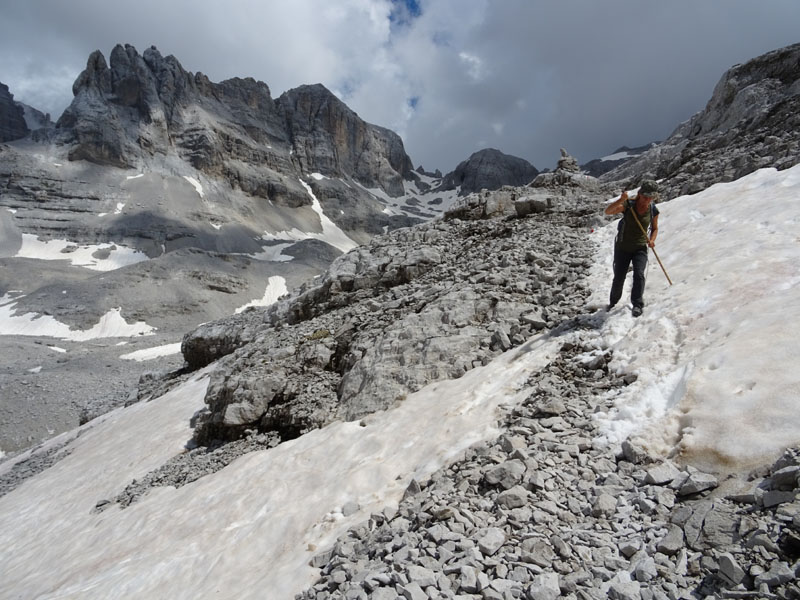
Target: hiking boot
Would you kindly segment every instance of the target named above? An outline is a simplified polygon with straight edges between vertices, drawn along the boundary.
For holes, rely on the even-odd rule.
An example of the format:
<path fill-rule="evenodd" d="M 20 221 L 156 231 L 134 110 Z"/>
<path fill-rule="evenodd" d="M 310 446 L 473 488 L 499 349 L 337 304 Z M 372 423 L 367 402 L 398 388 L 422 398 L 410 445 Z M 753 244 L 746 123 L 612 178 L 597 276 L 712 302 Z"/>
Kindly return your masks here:
<path fill-rule="evenodd" d="M 616 304 L 609 303 L 606 307 L 606 311 L 609 312 L 612 310 L 615 305 Z"/>
<path fill-rule="evenodd" d="M 638 306 L 634 306 L 632 310 L 632 313 L 633 317 L 637 317 L 641 316 L 643 312 L 643 308 Z"/>

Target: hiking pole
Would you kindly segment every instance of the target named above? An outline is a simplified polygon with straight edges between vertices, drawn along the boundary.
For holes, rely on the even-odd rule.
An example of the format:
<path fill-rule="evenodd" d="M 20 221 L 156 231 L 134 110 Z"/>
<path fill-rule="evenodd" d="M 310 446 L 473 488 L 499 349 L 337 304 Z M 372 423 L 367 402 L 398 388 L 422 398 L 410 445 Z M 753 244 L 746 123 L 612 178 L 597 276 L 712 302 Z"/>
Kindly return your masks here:
<path fill-rule="evenodd" d="M 669 283 L 669 285 L 674 285 L 673 284 L 668 274 L 656 252 L 654 247 L 647 245 L 652 251 L 667 280 Z M 635 220 L 640 229 L 644 235 L 646 239 L 649 239 L 648 235 L 636 214 L 635 209 L 631 209 L 631 214 L 633 214 Z"/>

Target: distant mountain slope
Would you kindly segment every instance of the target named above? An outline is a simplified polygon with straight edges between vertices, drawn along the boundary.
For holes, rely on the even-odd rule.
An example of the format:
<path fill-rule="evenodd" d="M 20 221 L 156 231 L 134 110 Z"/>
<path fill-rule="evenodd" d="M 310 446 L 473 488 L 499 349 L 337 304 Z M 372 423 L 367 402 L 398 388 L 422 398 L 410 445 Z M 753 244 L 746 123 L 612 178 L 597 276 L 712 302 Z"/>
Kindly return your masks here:
<path fill-rule="evenodd" d="M 580 167 L 583 172 L 594 177 L 599 177 L 604 174 L 639 156 L 644 152 L 648 150 L 659 142 L 654 142 L 646 145 L 633 148 L 627 146 L 623 146 L 617 149 L 612 153 L 603 157 L 591 160 Z"/>
<path fill-rule="evenodd" d="M 787 168 L 800 161 L 800 43 L 767 53 L 731 68 L 722 76 L 705 108 L 678 127 L 667 140 L 601 177 L 603 181 L 640 178 L 646 174 L 663 180 L 664 197 L 697 192 L 715 183 L 734 180 L 763 167 Z"/>
<path fill-rule="evenodd" d="M 496 190 L 504 185 L 519 186 L 528 184 L 538 175 L 539 170 L 527 161 L 521 158 L 505 154 L 499 150 L 488 148 L 472 154 L 469 158 L 458 165 L 455 170 L 444 176 L 439 191 L 445 191 L 458 189 L 461 197 L 483 189 Z"/>

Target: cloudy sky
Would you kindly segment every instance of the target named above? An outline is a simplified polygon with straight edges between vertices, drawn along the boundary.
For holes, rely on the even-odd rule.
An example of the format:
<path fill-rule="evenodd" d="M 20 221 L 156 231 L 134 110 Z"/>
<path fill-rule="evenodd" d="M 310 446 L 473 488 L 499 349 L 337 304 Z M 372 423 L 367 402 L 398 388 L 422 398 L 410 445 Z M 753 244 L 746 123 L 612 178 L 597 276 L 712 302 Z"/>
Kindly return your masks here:
<path fill-rule="evenodd" d="M 471 0 L 139 0 L 135 3 L 110 0 L 0 0 L 0 82 L 7 84 L 16 98 L 58 117 L 72 99 L 71 86 L 92 51 L 100 49 L 107 58 L 116 43 L 131 43 L 141 52 L 153 44 L 165 55 L 173 54 L 189 72 L 203 71 L 213 81 L 250 76 L 268 83 L 274 97 L 301 84 L 322 82 L 367 121 L 398 131 L 415 166 L 449 171 L 473 152 L 490 146 L 527 159 L 540 169 L 554 166 L 562 146 L 582 162 L 610 153 L 621 145 L 634 146 L 665 138 L 681 122 L 703 108 L 724 70 L 759 54 L 800 41 L 800 2 L 793 0 Z"/>

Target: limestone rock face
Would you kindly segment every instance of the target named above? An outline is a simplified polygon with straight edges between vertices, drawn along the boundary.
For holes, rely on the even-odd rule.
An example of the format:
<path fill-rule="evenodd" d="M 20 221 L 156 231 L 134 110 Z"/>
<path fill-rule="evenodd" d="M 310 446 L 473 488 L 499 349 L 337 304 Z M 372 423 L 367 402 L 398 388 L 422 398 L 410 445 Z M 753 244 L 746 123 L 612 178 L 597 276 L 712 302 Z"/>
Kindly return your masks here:
<path fill-rule="evenodd" d="M 459 196 L 464 196 L 485 189 L 491 191 L 499 189 L 504 185 L 515 186 L 528 185 L 540 172 L 526 160 L 505 154 L 496 149 L 485 149 L 471 155 L 467 160 L 459 164 L 454 171 L 445 176 L 439 190 L 444 191 L 460 188 Z"/>
<path fill-rule="evenodd" d="M 584 294 L 578 274 L 589 266 L 589 240 L 572 225 L 573 215 L 585 204 L 600 213 L 601 194 L 579 201 L 569 197 L 548 211 L 498 225 L 490 219 L 436 221 L 373 238 L 369 243 L 339 257 L 317 283 L 302 287 L 264 312 L 252 310 L 216 323 L 208 323 L 183 338 L 182 352 L 190 368 L 195 369 L 219 360 L 206 396 L 207 409 L 198 419 L 197 437 L 203 444 L 216 439 L 235 439 L 251 428 L 273 432 L 285 439 L 338 419 L 353 420 L 389 407 L 430 382 L 457 377 L 560 320 L 573 316 L 574 302 Z M 547 251 L 575 243 L 575 250 L 569 254 Z M 273 383 L 273 374 L 282 373 L 278 381 Z"/>
<path fill-rule="evenodd" d="M 311 202 L 297 178 L 315 171 L 331 177 L 352 177 L 368 188 L 379 188 L 391 196 L 404 195 L 403 180 L 413 169 L 399 137 L 391 131 L 366 123 L 322 85 L 302 86 L 273 101 L 268 85 L 250 78 L 234 78 L 213 84 L 204 74 L 187 72 L 174 56 L 163 57 L 154 46 L 140 55 L 132 45 L 116 45 L 110 56 L 110 67 L 100 51 L 93 52 L 73 86 L 74 101 L 58 121 L 59 140 L 72 146 L 70 159 L 126 168 L 138 167 L 173 151 L 201 172 L 227 180 L 231 186 L 252 195 L 294 208 Z"/>
<path fill-rule="evenodd" d="M 5 142 L 15 140 L 26 136 L 29 132 L 24 116 L 24 109 L 14 101 L 13 96 L 6 85 L 0 83 L 0 142 Z"/>
<path fill-rule="evenodd" d="M 730 69 L 722 76 L 704 110 L 679 126 L 667 140 L 644 153 L 639 158 L 627 162 L 602 176 L 602 181 L 639 180 L 647 175 L 662 180 L 663 198 L 700 191 L 715 183 L 735 180 L 762 167 L 788 168 L 800 161 L 800 43 L 768 53 Z"/>
<path fill-rule="evenodd" d="M 294 152 L 294 157 L 305 171 L 316 171 L 329 176 L 352 174 L 355 179 L 369 187 L 377 184 L 391 196 L 401 196 L 404 192 L 402 180 L 409 175 L 413 167 L 405 152 L 399 136 L 390 130 L 367 124 L 354 112 L 322 85 L 303 85 L 285 93 L 275 102 L 284 120 Z"/>

